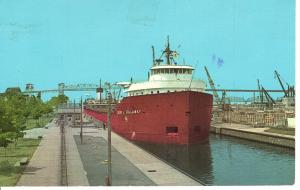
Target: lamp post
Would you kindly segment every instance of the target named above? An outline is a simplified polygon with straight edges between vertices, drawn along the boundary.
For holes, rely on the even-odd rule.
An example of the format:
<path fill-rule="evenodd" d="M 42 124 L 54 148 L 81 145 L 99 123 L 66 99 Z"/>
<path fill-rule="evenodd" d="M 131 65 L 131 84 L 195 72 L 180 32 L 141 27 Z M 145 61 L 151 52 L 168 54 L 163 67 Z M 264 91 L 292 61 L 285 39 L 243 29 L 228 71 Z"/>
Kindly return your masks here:
<path fill-rule="evenodd" d="M 107 83 L 104 84 L 107 86 L 107 90 L 105 91 L 107 95 L 108 100 L 108 104 L 107 121 L 107 127 L 108 131 L 107 135 L 108 147 L 108 166 L 107 168 L 108 176 L 106 176 L 106 185 L 110 186 L 111 184 L 112 186 L 112 167 L 111 150 L 111 121 L 112 103 L 112 95 L 111 90 L 112 86 L 114 86 L 118 85 L 117 83 L 111 84 L 107 82 Z M 102 93 L 102 88 L 101 91 Z"/>
<path fill-rule="evenodd" d="M 107 127 L 108 129 L 108 169 L 107 167 L 108 171 L 108 175 L 109 179 L 108 181 L 108 185 L 111 185 L 112 183 L 112 173 L 111 156 L 111 97 L 112 99 L 111 94 L 111 87 L 110 83 L 107 83 L 108 87 L 108 117 Z"/>
<path fill-rule="evenodd" d="M 81 97 L 81 102 L 80 100 L 81 104 L 81 113 L 80 128 L 80 135 L 81 143 L 82 145 L 83 137 L 83 129 L 82 131 L 83 123 L 83 118 L 82 111 L 83 113 L 83 108 L 82 95 Z"/>
<path fill-rule="evenodd" d="M 81 95 L 80 100 L 80 106 L 81 104 L 80 111 L 81 109 L 80 113 L 81 117 L 80 122 L 80 133 L 81 145 L 83 141 L 83 100 Z M 91 95 L 89 94 L 85 94 L 86 97 Z"/>
<path fill-rule="evenodd" d="M 75 122 L 76 118 L 75 116 L 76 116 L 75 112 L 75 108 L 76 104 L 75 105 L 75 100 L 74 98 L 73 106 L 74 110 L 73 108 L 73 119 L 72 117 L 73 121 L 73 126 L 75 126 Z"/>

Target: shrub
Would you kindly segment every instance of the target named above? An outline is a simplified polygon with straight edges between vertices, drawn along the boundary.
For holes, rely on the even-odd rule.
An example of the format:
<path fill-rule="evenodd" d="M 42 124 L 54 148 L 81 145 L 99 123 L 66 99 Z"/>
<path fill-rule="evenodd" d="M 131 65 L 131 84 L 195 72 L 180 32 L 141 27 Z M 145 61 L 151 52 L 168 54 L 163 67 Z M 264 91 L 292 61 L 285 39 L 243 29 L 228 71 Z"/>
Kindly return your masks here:
<path fill-rule="evenodd" d="M 12 164 L 7 160 L 3 160 L 5 161 L 0 162 L 0 171 L 4 172 L 8 172 L 13 170 L 14 168 L 13 164 Z"/>

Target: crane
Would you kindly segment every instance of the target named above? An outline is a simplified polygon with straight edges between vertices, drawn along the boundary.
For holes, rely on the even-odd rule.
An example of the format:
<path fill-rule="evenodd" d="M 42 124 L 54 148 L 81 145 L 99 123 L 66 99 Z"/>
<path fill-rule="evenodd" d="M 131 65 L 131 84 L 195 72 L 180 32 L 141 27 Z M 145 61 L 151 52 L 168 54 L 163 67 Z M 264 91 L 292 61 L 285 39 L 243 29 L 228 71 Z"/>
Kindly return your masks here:
<path fill-rule="evenodd" d="M 280 85 L 284 92 L 284 97 L 288 97 L 288 92 L 286 92 L 286 91 L 281 80 L 280 81 L 280 76 L 278 72 L 275 70 L 275 74 L 280 84 Z M 289 89 L 289 85 L 286 83 L 288 86 Z"/>
<path fill-rule="evenodd" d="M 213 81 L 210 75 L 206 66 L 204 66 L 208 79 L 210 86 L 213 90 L 213 94 L 215 98 L 216 102 L 218 105 L 221 104 L 220 99 L 217 92 Z"/>
<path fill-rule="evenodd" d="M 263 93 L 262 92 L 259 92 L 260 102 L 263 103 Z M 260 83 L 258 78 L 257 80 L 258 84 L 258 90 L 260 91 L 261 89 Z"/>
<path fill-rule="evenodd" d="M 261 86 L 261 88 L 263 92 L 264 93 L 267 100 L 269 104 L 269 105 L 276 104 L 276 102 L 274 100 L 265 89 Z"/>

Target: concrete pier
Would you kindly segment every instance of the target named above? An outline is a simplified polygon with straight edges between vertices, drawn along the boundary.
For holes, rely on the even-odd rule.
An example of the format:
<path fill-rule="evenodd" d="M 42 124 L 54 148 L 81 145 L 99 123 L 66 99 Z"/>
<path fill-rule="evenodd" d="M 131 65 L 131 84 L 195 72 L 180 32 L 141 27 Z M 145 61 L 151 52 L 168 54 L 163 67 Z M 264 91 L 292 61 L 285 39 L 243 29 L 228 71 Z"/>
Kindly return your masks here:
<path fill-rule="evenodd" d="M 60 128 L 56 123 L 51 123 L 50 127 L 45 132 L 42 140 L 40 144 L 29 163 L 26 167 L 24 172 L 16 186 L 62 186 L 62 175 L 66 181 L 63 185 L 74 186 L 101 186 L 105 185 L 105 178 L 107 175 L 107 131 L 100 128 L 93 127 L 94 123 L 86 124 L 83 128 L 83 142 L 80 141 L 80 127 L 70 127 L 73 125 L 67 124 L 65 126 L 64 135 L 66 162 L 64 166 L 66 170 L 63 176 L 62 171 L 61 132 Z M 112 186 L 154 186 L 158 185 L 163 186 L 199 186 L 201 184 L 185 174 L 177 170 L 156 157 L 116 134 L 112 132 Z"/>
<path fill-rule="evenodd" d="M 113 148 L 121 154 L 141 172 L 156 185 L 163 186 L 198 186 L 203 185 L 198 182 L 167 164 L 154 156 L 148 153 L 139 147 L 130 142 L 116 134 L 112 132 L 112 144 Z M 91 137 L 98 137 L 107 140 L 107 130 L 98 129 L 94 128 L 84 128 L 84 139 Z M 77 129 L 77 134 L 79 134 L 79 129 Z M 113 177 L 113 185 L 114 183 L 114 175 Z"/>
<path fill-rule="evenodd" d="M 219 124 L 213 124 L 210 129 L 213 133 L 231 136 L 255 141 L 260 142 L 276 145 L 291 148 L 295 148 L 295 137 L 290 135 L 286 135 L 267 132 L 264 131 L 269 128 L 265 127 L 259 128 L 255 128 L 247 125 L 231 123 L 221 123 Z"/>

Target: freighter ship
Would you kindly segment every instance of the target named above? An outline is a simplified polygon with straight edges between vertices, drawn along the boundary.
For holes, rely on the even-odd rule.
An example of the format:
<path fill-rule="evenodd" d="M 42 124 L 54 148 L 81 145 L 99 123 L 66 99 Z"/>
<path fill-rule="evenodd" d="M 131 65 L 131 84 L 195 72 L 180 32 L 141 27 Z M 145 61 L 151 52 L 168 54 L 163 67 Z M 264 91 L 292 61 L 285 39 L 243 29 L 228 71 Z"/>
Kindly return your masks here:
<path fill-rule="evenodd" d="M 155 59 L 154 47 L 152 47 L 153 59 L 153 64 L 148 75 L 148 80 L 144 82 L 132 83 L 128 83 L 128 87 L 124 91 L 128 95 L 116 104 L 111 116 L 111 127 L 113 131 L 129 140 L 149 143 L 162 144 L 171 144 L 186 145 L 204 142 L 208 139 L 213 100 L 212 95 L 204 92 L 206 85 L 204 80 L 194 79 L 193 74 L 195 72 L 193 67 L 189 65 L 176 63 L 178 52 L 170 50 L 170 44 L 168 38 L 166 46 L 159 59 Z M 92 105 L 88 105 L 85 109 L 85 113 L 105 123 L 107 122 L 107 113 L 101 109 L 101 101 L 97 109 Z"/>

